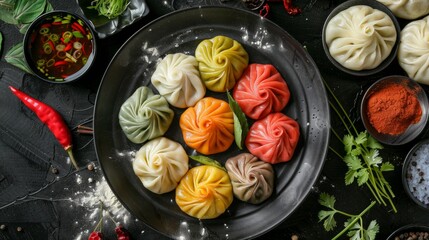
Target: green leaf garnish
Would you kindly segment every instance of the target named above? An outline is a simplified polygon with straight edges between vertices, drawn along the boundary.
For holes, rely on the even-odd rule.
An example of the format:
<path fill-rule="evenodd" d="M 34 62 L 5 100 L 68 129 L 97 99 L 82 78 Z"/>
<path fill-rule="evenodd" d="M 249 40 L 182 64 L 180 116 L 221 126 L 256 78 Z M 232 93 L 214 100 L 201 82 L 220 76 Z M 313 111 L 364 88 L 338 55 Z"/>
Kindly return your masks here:
<path fill-rule="evenodd" d="M 395 213 L 398 212 L 392 200 L 395 196 L 390 185 L 383 176 L 383 172 L 394 170 L 394 166 L 388 162 L 383 162 L 382 158 L 379 154 L 379 150 L 384 147 L 366 131 L 359 132 L 350 118 L 348 113 L 344 108 L 327 83 L 323 81 L 326 88 L 333 99 L 333 101 L 329 101 L 330 106 L 340 119 L 344 126 L 347 132 L 342 138 L 332 127 L 331 130 L 340 142 L 344 145 L 345 155 L 342 155 L 333 148 L 329 148 L 346 163 L 348 167 L 348 170 L 345 175 L 345 181 L 346 185 L 352 184 L 356 178 L 358 186 L 366 185 L 378 203 L 386 206 L 388 202 Z"/>
<path fill-rule="evenodd" d="M 92 1 L 91 2 L 91 6 L 88 7 L 88 9 L 93 9 L 97 11 L 99 15 L 101 15 L 111 19 L 115 18 L 122 14 L 125 11 L 129 4 L 130 0 L 94 0 Z"/>
<path fill-rule="evenodd" d="M 13 14 L 14 18 L 18 21 L 16 22 L 20 24 L 25 24 L 30 23 L 33 21 L 44 12 L 46 4 L 46 0 L 18 0 L 16 3 L 15 8 Z"/>
<path fill-rule="evenodd" d="M 188 157 L 204 165 L 207 165 L 216 167 L 222 170 L 227 171 L 219 162 L 211 158 L 205 156 L 199 155 L 191 155 Z"/>
<path fill-rule="evenodd" d="M 6 54 L 4 58 L 5 58 L 6 62 L 7 62 L 15 66 L 28 73 L 32 73 L 29 67 L 28 66 L 24 56 L 23 45 L 23 43 L 19 43 L 11 48 Z"/>
<path fill-rule="evenodd" d="M 230 107 L 233 112 L 234 118 L 234 132 L 235 140 L 236 144 L 240 150 L 243 148 L 243 144 L 244 140 L 246 137 L 249 130 L 247 119 L 245 115 L 238 104 L 232 97 L 229 92 L 230 91 L 227 91 L 228 101 Z"/>
<path fill-rule="evenodd" d="M 379 230 L 379 226 L 375 220 L 371 221 L 367 229 L 363 228 L 363 215 L 367 212 L 374 206 L 376 202 L 374 201 L 360 213 L 356 215 L 344 212 L 336 209 L 334 205 L 336 201 L 335 197 L 325 193 L 320 193 L 318 202 L 329 210 L 320 210 L 318 213 L 319 222 L 323 220 L 323 226 L 326 231 L 330 231 L 336 229 L 337 223 L 334 217 L 336 214 L 344 216 L 349 218 L 344 222 L 344 227 L 332 240 L 338 239 L 341 236 L 346 233 L 349 239 L 360 240 L 374 240 L 376 235 Z"/>

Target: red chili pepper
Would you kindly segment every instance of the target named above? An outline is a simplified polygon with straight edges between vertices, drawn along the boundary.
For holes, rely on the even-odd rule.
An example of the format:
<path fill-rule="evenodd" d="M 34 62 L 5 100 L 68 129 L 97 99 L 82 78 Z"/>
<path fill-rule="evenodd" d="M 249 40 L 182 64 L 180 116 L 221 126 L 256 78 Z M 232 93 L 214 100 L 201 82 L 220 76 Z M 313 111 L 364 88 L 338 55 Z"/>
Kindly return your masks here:
<path fill-rule="evenodd" d="M 263 7 L 262 8 L 261 10 L 260 8 L 259 15 L 261 15 L 263 17 L 267 17 L 268 14 L 270 10 L 270 6 L 267 4 L 269 3 L 265 3 Z"/>
<path fill-rule="evenodd" d="M 93 232 L 92 232 L 88 238 L 88 240 L 102 240 L 103 238 L 103 234 L 101 232 L 95 231 Z"/>
<path fill-rule="evenodd" d="M 64 49 L 65 52 L 69 51 L 72 47 L 72 43 L 68 43 Z"/>
<path fill-rule="evenodd" d="M 55 67 L 64 65 L 69 64 L 65 61 L 58 61 L 54 63 L 54 65 Z"/>
<path fill-rule="evenodd" d="M 39 27 L 42 28 L 50 28 L 51 26 L 51 24 L 50 23 L 47 23 L 43 24 Z"/>
<path fill-rule="evenodd" d="M 50 46 L 53 51 L 55 48 L 55 47 L 54 43 L 50 40 L 49 39 L 48 43 Z"/>
<path fill-rule="evenodd" d="M 86 32 L 82 26 L 76 22 L 73 22 L 72 27 L 72 29 L 79 31 L 84 35 L 86 35 Z"/>
<path fill-rule="evenodd" d="M 294 7 L 292 4 L 292 0 L 267 0 L 267 2 L 278 2 L 282 1 L 283 3 L 283 5 L 287 13 L 291 15 L 296 15 L 302 12 L 302 10 L 298 7 Z"/>
<path fill-rule="evenodd" d="M 120 225 L 115 228 L 115 231 L 117 235 L 117 240 L 128 240 L 130 239 L 130 235 L 128 231 L 126 231 L 126 229 L 122 226 Z"/>
<path fill-rule="evenodd" d="M 69 129 L 59 113 L 53 109 L 53 108 L 46 104 L 33 98 L 26 94 L 11 86 L 9 86 L 14 95 L 18 97 L 27 107 L 35 113 L 38 117 L 50 130 L 54 135 L 59 142 L 63 147 L 69 156 L 72 163 L 77 170 L 78 166 L 74 158 L 72 150 L 72 138 Z"/>

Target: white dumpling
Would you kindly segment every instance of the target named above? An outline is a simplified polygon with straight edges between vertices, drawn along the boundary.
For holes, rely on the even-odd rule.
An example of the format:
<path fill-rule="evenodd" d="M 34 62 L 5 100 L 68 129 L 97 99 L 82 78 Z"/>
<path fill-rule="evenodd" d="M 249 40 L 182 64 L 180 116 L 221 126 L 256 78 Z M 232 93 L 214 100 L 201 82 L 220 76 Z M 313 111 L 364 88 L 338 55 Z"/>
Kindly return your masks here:
<path fill-rule="evenodd" d="M 198 63 L 195 57 L 181 53 L 167 54 L 158 64 L 151 78 L 151 82 L 161 95 L 165 97 L 170 104 L 176 107 L 183 108 L 193 106 L 199 100 L 205 96 L 206 88 L 201 79 L 198 68 Z"/>
<path fill-rule="evenodd" d="M 429 14 L 429 1 L 427 0 L 377 0 L 388 7 L 394 14 L 396 16 L 400 18 L 407 19 L 412 20 L 410 19 L 415 19 L 423 16 Z"/>
<path fill-rule="evenodd" d="M 398 52 L 398 61 L 401 67 L 405 70 L 409 77 L 420 83 L 429 85 L 429 16 L 422 19 L 411 22 L 405 26 L 401 32 L 401 34 Z"/>
<path fill-rule="evenodd" d="M 344 10 L 333 17 L 328 23 L 325 32 L 325 40 L 329 49 L 330 54 L 338 63 L 347 68 L 356 71 L 374 69 L 384 61 L 390 54 L 396 42 L 397 34 L 393 21 L 387 14 L 381 11 L 365 5 L 357 5 Z"/>
<path fill-rule="evenodd" d="M 133 161 L 133 168 L 134 172 L 148 190 L 158 194 L 166 193 L 175 189 L 181 179 L 186 173 L 188 170 L 188 156 L 181 144 L 164 137 L 159 137 L 148 142 L 141 147 L 137 152 Z"/>

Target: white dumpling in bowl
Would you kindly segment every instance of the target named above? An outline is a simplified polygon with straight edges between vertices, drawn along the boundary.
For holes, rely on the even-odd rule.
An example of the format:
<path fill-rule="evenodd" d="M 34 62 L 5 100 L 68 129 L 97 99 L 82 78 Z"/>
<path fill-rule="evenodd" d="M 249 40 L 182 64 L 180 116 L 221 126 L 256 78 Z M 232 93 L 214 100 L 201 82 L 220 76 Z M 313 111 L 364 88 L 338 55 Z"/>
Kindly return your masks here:
<path fill-rule="evenodd" d="M 397 34 L 395 26 L 391 18 L 385 13 L 377 9 L 364 5 L 356 5 L 342 11 L 333 17 L 327 24 L 325 32 L 325 40 L 329 49 L 330 55 L 340 64 L 346 68 L 357 71 L 374 69 L 382 63 L 390 54 L 396 42 Z"/>
<path fill-rule="evenodd" d="M 424 84 L 429 85 L 429 16 L 428 16 L 420 20 L 416 20 L 407 24 L 403 29 L 401 33 L 400 41 L 398 51 L 398 61 L 401 67 L 405 70 L 409 77 L 420 83 Z"/>
<path fill-rule="evenodd" d="M 394 14 L 396 16 L 400 18 L 407 19 L 409 20 L 416 19 L 425 15 L 429 14 L 429 1 L 427 0 L 377 0 L 381 3 L 387 6 Z"/>
<path fill-rule="evenodd" d="M 141 147 L 136 153 L 133 162 L 133 170 L 136 175 L 141 181 L 145 188 L 157 194 L 161 194 L 169 192 L 175 189 L 181 179 L 186 173 L 188 170 L 188 163 L 189 161 L 188 156 L 181 144 L 165 137 L 159 137 L 148 142 Z"/>
<path fill-rule="evenodd" d="M 165 97 L 170 104 L 179 108 L 184 108 L 192 106 L 199 100 L 205 96 L 206 88 L 201 79 L 198 68 L 198 63 L 195 57 L 181 53 L 167 54 L 158 64 L 151 78 L 151 82 L 160 94 Z"/>

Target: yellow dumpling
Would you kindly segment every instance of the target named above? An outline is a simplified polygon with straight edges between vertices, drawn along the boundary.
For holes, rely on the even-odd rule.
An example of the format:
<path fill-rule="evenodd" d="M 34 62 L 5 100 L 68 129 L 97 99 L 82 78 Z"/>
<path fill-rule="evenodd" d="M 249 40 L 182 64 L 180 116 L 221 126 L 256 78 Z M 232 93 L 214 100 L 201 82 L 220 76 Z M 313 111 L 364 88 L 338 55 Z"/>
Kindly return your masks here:
<path fill-rule="evenodd" d="M 249 57 L 247 53 L 240 43 L 226 36 L 216 36 L 215 38 L 203 40 L 196 48 L 195 56 L 199 64 L 199 69 L 201 77 L 207 88 L 212 91 L 219 92 L 224 92 L 230 89 L 232 89 L 235 84 L 236 80 L 238 80 L 247 66 L 249 61 Z"/>
<path fill-rule="evenodd" d="M 216 167 L 205 165 L 199 166 L 190 169 L 180 182 L 176 189 L 176 201 L 181 210 L 193 217 L 200 219 L 213 219 L 224 213 L 233 201 L 233 194 L 231 182 L 227 172 Z"/>

